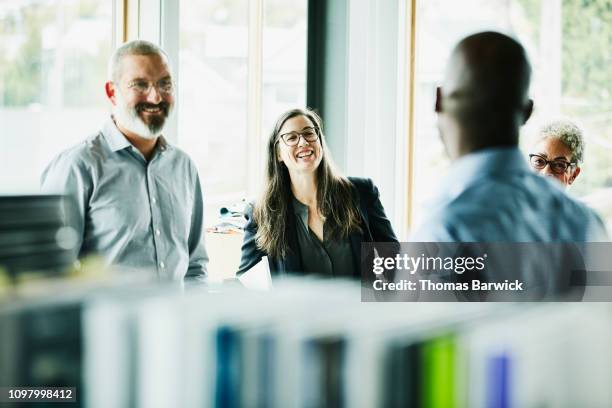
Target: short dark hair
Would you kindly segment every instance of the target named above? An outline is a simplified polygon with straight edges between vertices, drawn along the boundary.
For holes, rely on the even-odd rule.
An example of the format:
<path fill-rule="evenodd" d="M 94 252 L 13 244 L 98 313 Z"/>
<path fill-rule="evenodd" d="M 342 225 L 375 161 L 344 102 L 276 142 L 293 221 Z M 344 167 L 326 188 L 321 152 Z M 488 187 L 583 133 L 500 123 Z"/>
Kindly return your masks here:
<path fill-rule="evenodd" d="M 461 62 L 457 67 L 449 64 L 449 70 L 459 69 L 455 76 L 447 76 L 456 80 L 456 83 L 451 82 L 451 89 L 443 89 L 445 92 L 442 109 L 454 116 L 461 125 L 470 130 L 469 134 L 476 146 L 481 147 L 505 145 L 512 145 L 518 143 L 518 129 L 524 122 L 527 105 L 529 101 L 528 97 L 531 69 L 525 49 L 518 41 L 504 34 L 490 31 L 473 34 L 460 41 L 453 50 L 451 62 Z"/>

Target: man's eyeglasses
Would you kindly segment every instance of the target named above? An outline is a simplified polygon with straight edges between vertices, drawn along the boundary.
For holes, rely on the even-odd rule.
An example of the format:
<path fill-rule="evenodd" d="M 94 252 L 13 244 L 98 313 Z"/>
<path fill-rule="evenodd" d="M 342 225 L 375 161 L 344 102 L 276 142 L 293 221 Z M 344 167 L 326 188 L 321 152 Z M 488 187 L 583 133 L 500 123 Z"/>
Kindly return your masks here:
<path fill-rule="evenodd" d="M 173 93 L 174 88 L 173 83 L 171 79 L 163 79 L 154 84 L 151 82 L 143 80 L 137 80 L 133 81 L 128 84 L 128 88 L 140 95 L 147 95 L 151 90 L 154 86 L 160 94 L 168 95 Z"/>
<path fill-rule="evenodd" d="M 548 164 L 553 173 L 558 174 L 564 174 L 568 168 L 576 164 L 577 163 L 570 162 L 563 160 L 558 159 L 554 160 L 547 160 L 546 158 L 536 154 L 530 154 L 529 157 L 530 163 L 533 168 L 537 170 L 543 170 Z"/>
<path fill-rule="evenodd" d="M 291 132 L 280 135 L 280 139 L 288 146 L 291 147 L 295 146 L 299 144 L 300 137 L 303 137 L 307 142 L 311 143 L 316 141 L 319 137 L 318 132 L 318 127 L 310 127 L 302 130 L 302 132 Z"/>

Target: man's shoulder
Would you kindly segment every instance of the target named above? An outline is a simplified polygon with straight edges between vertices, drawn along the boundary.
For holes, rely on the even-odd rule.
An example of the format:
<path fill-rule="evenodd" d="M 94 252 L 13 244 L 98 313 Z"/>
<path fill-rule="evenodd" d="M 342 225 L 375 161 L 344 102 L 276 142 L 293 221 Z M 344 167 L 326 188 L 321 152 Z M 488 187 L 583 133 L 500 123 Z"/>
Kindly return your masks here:
<path fill-rule="evenodd" d="M 167 148 L 177 157 L 182 160 L 187 160 L 185 161 L 193 162 L 190 155 L 185 151 L 181 148 L 176 145 L 175 144 L 167 143 Z"/>
<path fill-rule="evenodd" d="M 539 176 L 535 176 L 535 180 L 538 180 L 541 184 L 546 186 L 545 193 L 549 198 L 551 215 L 557 216 L 560 215 L 564 215 L 567 217 L 584 217 L 586 222 L 589 219 L 599 219 L 599 217 L 595 211 L 582 202 L 568 194 L 562 185 L 555 180 Z"/>
<path fill-rule="evenodd" d="M 103 136 L 99 133 L 90 136 L 84 139 L 77 144 L 61 152 L 52 159 L 43 172 L 41 176 L 41 188 L 45 191 L 63 191 L 66 187 L 66 183 L 69 178 L 74 177 L 82 179 L 91 177 L 92 170 L 95 166 L 97 162 L 101 160 L 103 149 Z"/>
<path fill-rule="evenodd" d="M 173 161 L 180 163 L 184 163 L 194 170 L 197 170 L 197 168 L 194 161 L 189 154 L 179 147 L 173 144 L 166 142 L 167 151 L 171 153 Z"/>
<path fill-rule="evenodd" d="M 568 211 L 578 213 L 593 212 L 583 204 L 571 197 L 556 180 L 538 175 L 529 171 L 506 174 L 497 174 L 473 184 L 460 195 L 453 200 L 449 205 L 464 208 L 480 209 L 481 207 L 494 208 L 530 208 L 536 211 L 541 210 L 550 214 L 561 211 Z"/>
<path fill-rule="evenodd" d="M 598 215 L 584 204 L 574 199 L 550 180 L 545 180 L 542 176 L 528 174 L 517 178 L 508 177 L 486 180 L 468 189 L 453 199 L 441 205 L 431 215 L 421 229 L 424 235 L 435 240 L 464 241 L 544 241 L 590 241 L 594 237 L 605 236 L 605 229 Z"/>
<path fill-rule="evenodd" d="M 85 138 L 76 144 L 61 152 L 52 160 L 52 164 L 60 162 L 67 164 L 78 165 L 85 165 L 99 159 L 106 150 L 108 150 L 102 132 L 98 132 Z"/>
<path fill-rule="evenodd" d="M 483 228 L 487 220 L 495 219 L 496 217 L 490 207 L 474 205 L 475 203 L 468 205 L 455 200 L 440 206 L 428 215 L 417 230 L 411 235 L 411 241 L 433 242 L 478 241 L 477 236 L 483 235 L 487 235 Z"/>

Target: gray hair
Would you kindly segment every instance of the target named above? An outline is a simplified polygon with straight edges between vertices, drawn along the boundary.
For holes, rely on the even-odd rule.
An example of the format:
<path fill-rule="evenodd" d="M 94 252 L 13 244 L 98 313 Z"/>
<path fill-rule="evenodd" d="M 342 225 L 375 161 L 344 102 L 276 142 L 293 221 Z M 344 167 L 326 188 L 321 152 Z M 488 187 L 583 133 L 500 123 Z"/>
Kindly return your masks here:
<path fill-rule="evenodd" d="M 151 42 L 143 40 L 133 40 L 122 45 L 114 51 L 109 61 L 108 70 L 108 80 L 115 82 L 118 82 L 121 72 L 120 67 L 123 57 L 130 55 L 156 55 L 168 61 L 168 56 L 162 48 Z"/>
<path fill-rule="evenodd" d="M 561 119 L 549 123 L 542 127 L 539 133 L 540 139 L 551 138 L 558 139 L 568 147 L 572 154 L 572 161 L 579 163 L 583 163 L 584 148 L 585 144 L 583 134 L 579 127 L 571 121 L 565 119 Z"/>

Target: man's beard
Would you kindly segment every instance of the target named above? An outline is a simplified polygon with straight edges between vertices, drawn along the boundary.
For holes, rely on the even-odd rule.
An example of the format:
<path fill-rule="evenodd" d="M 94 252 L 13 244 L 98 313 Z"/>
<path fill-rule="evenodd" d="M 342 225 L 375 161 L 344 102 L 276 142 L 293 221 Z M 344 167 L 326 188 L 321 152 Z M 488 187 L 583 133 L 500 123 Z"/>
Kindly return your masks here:
<path fill-rule="evenodd" d="M 142 102 L 137 104 L 133 107 L 128 107 L 119 90 L 115 95 L 116 97 L 116 104 L 113 109 L 113 115 L 116 121 L 124 128 L 137 135 L 147 139 L 156 139 L 162 132 L 172 107 L 169 103 L 162 101 L 158 104 L 153 104 Z M 157 107 L 161 109 L 160 115 L 153 115 L 149 116 L 149 124 L 145 123 L 139 114 L 141 112 L 148 108 L 155 108 Z"/>

